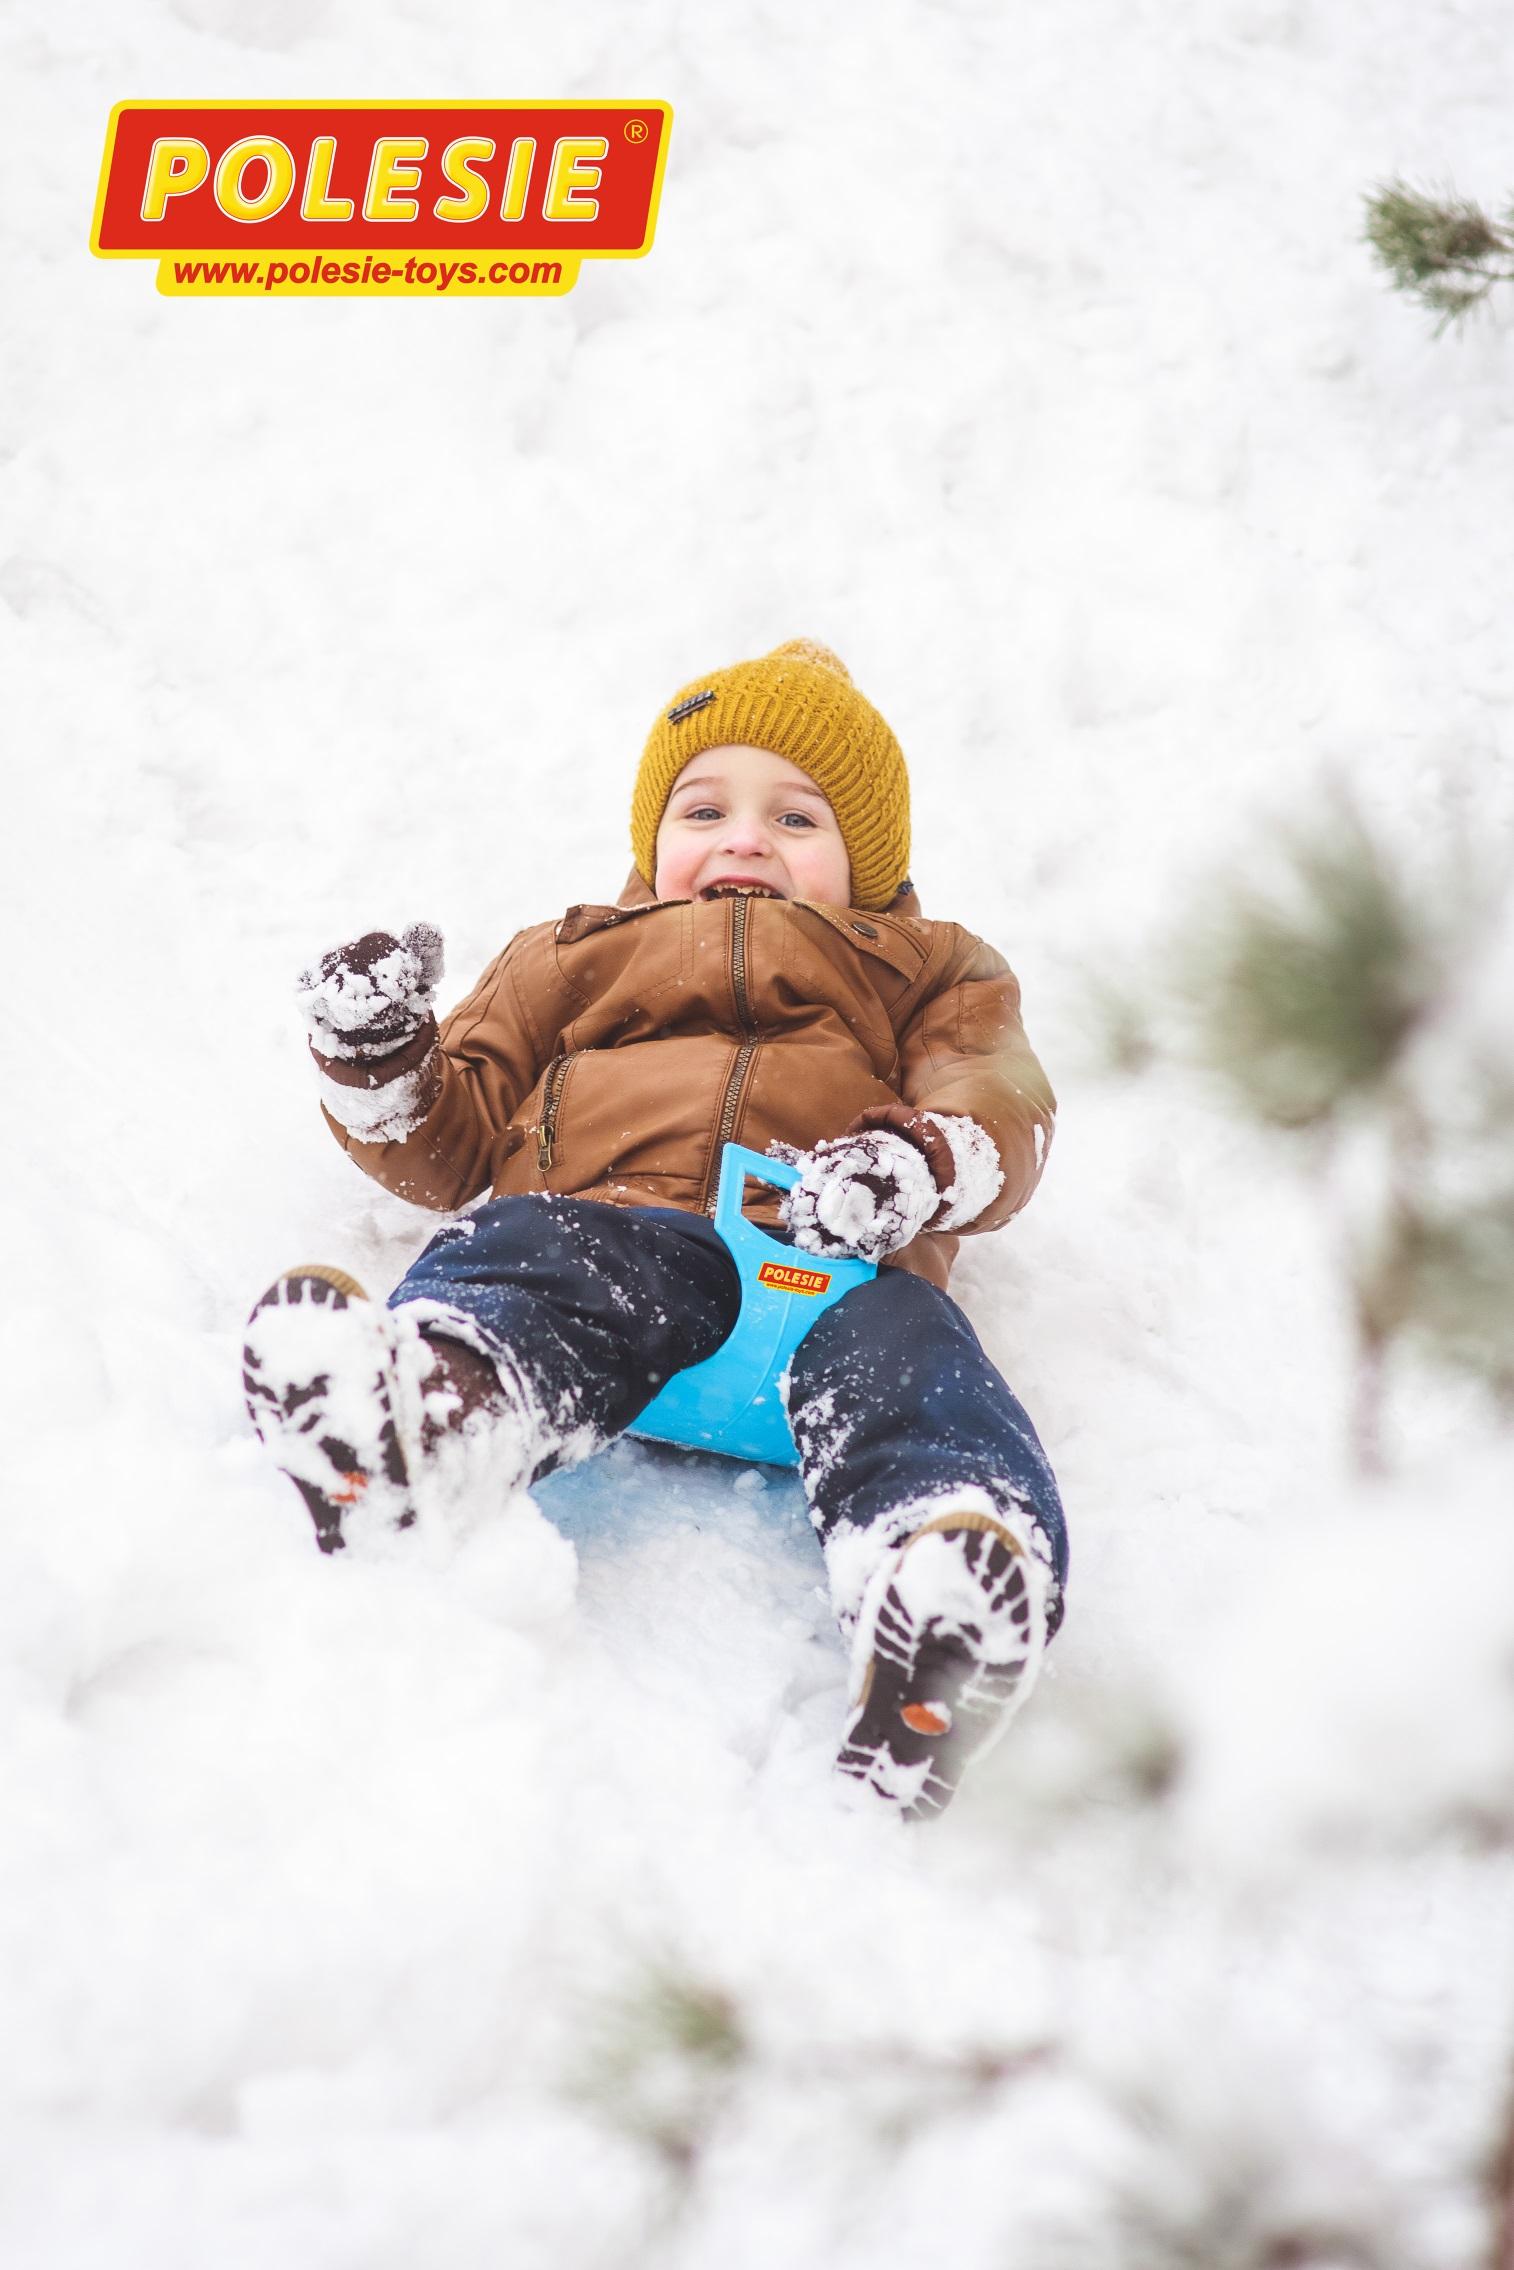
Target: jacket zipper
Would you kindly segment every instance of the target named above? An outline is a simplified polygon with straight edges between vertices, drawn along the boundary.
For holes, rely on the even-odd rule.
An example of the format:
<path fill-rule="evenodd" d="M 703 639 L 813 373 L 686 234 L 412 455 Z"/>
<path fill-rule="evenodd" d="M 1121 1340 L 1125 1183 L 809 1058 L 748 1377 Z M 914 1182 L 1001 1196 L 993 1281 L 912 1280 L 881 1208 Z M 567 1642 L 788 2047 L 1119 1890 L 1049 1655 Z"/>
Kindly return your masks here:
<path fill-rule="evenodd" d="M 573 1057 L 565 1055 L 555 1060 L 549 1070 L 544 1088 L 541 1119 L 533 1130 L 538 1138 L 537 1161 L 539 1170 L 544 1176 L 553 1164 L 556 1127 L 562 1092 Z"/>
<path fill-rule="evenodd" d="M 744 894 L 733 901 L 732 966 L 733 985 L 739 1019 L 744 1031 L 752 1030 L 753 1022 L 747 984 L 746 936 L 750 901 Z"/>
<path fill-rule="evenodd" d="M 714 1199 L 709 1190 L 709 1183 L 718 1170 L 718 1163 L 726 1143 L 733 1138 L 740 1092 L 745 1075 L 759 1044 L 754 1038 L 743 1041 L 738 1050 L 727 1085 L 717 1138 L 707 1179 L 704 1211 L 713 1211 Z"/>
<path fill-rule="evenodd" d="M 725 1088 L 716 1141 L 711 1152 L 700 1209 L 712 1213 L 715 1202 L 713 1187 L 725 1144 L 733 1138 L 741 1090 L 749 1067 L 759 1045 L 748 991 L 746 930 L 750 902 L 744 895 L 732 899 L 731 965 L 734 996 L 743 1033 Z"/>

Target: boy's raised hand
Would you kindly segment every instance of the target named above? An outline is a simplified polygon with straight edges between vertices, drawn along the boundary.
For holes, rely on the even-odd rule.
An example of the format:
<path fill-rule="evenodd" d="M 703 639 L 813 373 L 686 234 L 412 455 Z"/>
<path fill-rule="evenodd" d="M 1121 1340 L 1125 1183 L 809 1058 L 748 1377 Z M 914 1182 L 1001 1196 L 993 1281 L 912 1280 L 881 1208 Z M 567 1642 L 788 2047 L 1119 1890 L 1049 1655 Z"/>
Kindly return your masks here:
<path fill-rule="evenodd" d="M 850 1254 L 875 1263 L 911 1242 L 939 1209 L 941 1195 L 922 1150 L 900 1133 L 872 1127 L 819 1143 L 811 1152 L 792 1157 L 802 1176 L 785 1198 L 783 1215 L 798 1248 L 820 1255 Z"/>
<path fill-rule="evenodd" d="M 390 1055 L 412 1038 L 433 1014 L 433 996 L 444 967 L 442 934 L 430 924 L 416 923 L 397 936 L 378 930 L 327 951 L 316 965 L 300 973 L 296 999 L 319 1051 L 329 1056 L 358 1061 Z"/>

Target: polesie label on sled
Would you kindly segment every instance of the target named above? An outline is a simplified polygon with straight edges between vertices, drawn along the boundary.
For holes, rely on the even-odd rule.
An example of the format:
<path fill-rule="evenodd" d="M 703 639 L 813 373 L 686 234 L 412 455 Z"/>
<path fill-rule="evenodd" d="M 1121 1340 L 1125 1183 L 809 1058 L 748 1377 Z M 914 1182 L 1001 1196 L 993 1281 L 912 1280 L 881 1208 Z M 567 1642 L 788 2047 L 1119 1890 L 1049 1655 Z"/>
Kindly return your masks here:
<path fill-rule="evenodd" d="M 102 258 L 157 258 L 159 290 L 186 295 L 557 295 L 573 287 L 583 258 L 640 258 L 651 246 L 672 115 L 667 103 L 541 101 L 520 103 L 119 103 L 110 116 L 90 248 Z"/>

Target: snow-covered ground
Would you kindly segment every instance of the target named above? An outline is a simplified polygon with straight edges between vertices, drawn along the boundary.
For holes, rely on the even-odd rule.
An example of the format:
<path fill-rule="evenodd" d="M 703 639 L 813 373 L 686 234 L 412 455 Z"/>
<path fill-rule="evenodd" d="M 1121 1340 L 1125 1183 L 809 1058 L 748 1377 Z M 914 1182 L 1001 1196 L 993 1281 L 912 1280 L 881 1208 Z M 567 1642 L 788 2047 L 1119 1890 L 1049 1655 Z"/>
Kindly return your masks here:
<path fill-rule="evenodd" d="M 1470 2270 L 1488 2259 L 1480 2186 L 1514 2054 L 1511 1454 L 1464 1395 L 1399 1388 L 1393 1481 L 1366 1491 L 1345 1470 L 1345 1336 L 1326 1220 L 1285 1161 L 1168 1076 L 1133 1090 L 1095 1076 L 1083 1002 L 1088 969 L 1128 970 L 1197 874 L 1341 768 L 1384 822 L 1412 835 L 1450 803 L 1507 836 L 1514 399 L 1507 314 L 1437 342 L 1357 243 L 1362 190 L 1397 169 L 1497 200 L 1511 188 L 1509 25 L 1494 0 L 1082 0 L 1014 15 L 981 3 L 416 9 L 401 0 L 13 0 L 0 27 L 7 336 L 0 410 L 11 1100 L 4 1119 L 6 1508 L 0 1603 L 0 2259 L 17 2270 L 471 2270 L 513 2264 L 995 2270 Z M 246 1305 L 282 1265 L 324 1257 L 386 1287 L 436 1225 L 362 1181 L 320 1125 L 290 989 L 308 952 L 373 924 L 429 917 L 447 930 L 451 999 L 515 928 L 620 887 L 633 759 L 656 708 L 690 675 L 801 634 L 830 642 L 896 726 L 914 768 L 921 891 L 1009 953 L 1063 1110 L 1049 1178 L 1025 1218 L 965 1261 L 958 1290 L 1040 1426 L 1064 1484 L 1075 1548 L 1069 1620 L 1034 1706 L 941 1825 L 921 1835 L 840 1808 L 829 1773 L 844 1673 L 793 1488 L 633 1447 L 453 1532 L 330 1565 L 242 1419 L 237 1360 Z M 677 113 L 656 249 L 542 303 L 168 302 L 145 266 L 88 259 L 87 224 L 108 107 L 122 96 L 661 96 Z"/>

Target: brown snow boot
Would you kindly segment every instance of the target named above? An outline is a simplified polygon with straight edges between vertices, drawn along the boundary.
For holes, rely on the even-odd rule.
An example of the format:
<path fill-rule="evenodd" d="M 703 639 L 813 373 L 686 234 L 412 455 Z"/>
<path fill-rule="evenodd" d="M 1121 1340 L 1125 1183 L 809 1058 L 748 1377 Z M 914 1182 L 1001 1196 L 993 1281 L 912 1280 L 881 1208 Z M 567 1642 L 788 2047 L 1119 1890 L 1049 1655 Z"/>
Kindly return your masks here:
<path fill-rule="evenodd" d="M 943 1510 L 910 1535 L 879 1568 L 863 1597 L 853 1654 L 853 1696 L 837 1767 L 912 1820 L 926 1818 L 948 1805 L 968 1764 L 994 1744 L 1033 1686 L 1045 1648 L 1047 1579 L 1044 1565 L 1005 1521 L 966 1505 Z"/>
<path fill-rule="evenodd" d="M 355 1279 L 338 1269 L 317 1263 L 284 1272 L 257 1301 L 248 1319 L 243 1357 L 244 1394 L 253 1426 L 310 1511 L 320 1550 L 332 1554 L 345 1546 L 344 1523 L 359 1507 L 376 1511 L 391 1526 L 404 1529 L 415 1520 L 415 1486 L 424 1469 L 476 1413 L 504 1413 L 513 1407 L 490 1358 L 433 1330 L 421 1330 L 405 1312 L 373 1303 Z"/>

